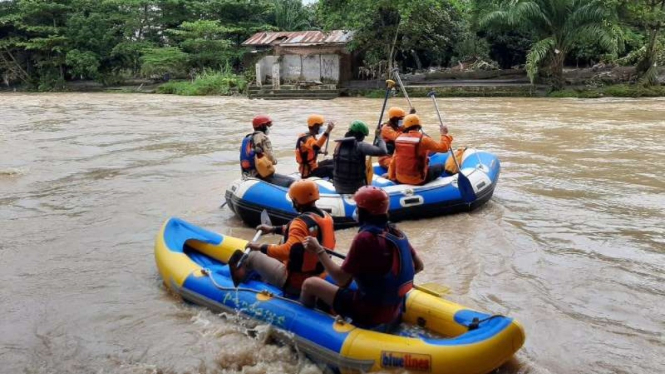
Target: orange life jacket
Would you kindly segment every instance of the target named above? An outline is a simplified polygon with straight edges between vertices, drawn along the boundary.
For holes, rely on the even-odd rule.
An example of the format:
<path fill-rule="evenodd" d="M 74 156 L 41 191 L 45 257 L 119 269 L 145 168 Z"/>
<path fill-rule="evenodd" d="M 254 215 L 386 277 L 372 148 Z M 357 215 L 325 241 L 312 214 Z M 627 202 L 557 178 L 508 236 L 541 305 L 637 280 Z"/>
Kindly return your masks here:
<path fill-rule="evenodd" d="M 454 153 L 455 159 L 451 156 L 449 156 L 445 163 L 445 168 L 446 172 L 452 175 L 456 174 L 459 170 L 455 161 L 456 160 L 460 165 L 461 166 L 463 155 L 467 147 L 463 147 L 465 148 L 458 148 Z"/>
<path fill-rule="evenodd" d="M 307 252 L 301 243 L 296 243 L 291 247 L 288 260 L 286 266 L 288 273 L 285 289 L 293 293 L 299 293 L 305 279 L 314 276 L 325 277 L 324 268 L 319 260 L 317 255 Z M 334 222 L 332 218 L 328 213 L 321 211 L 323 216 L 310 212 L 303 213 L 297 219 L 304 221 L 308 228 L 310 236 L 316 237 L 320 244 L 329 249 L 334 250 L 336 243 L 334 231 Z M 285 241 L 288 240 L 288 232 L 289 226 L 285 231 Z"/>
<path fill-rule="evenodd" d="M 427 155 L 420 155 L 419 149 L 424 135 L 421 133 L 411 132 L 400 135 L 395 141 L 395 152 L 393 156 L 395 164 L 395 172 L 397 181 L 404 184 L 420 185 L 425 180 L 427 175 L 428 163 Z"/>
<path fill-rule="evenodd" d="M 316 152 L 313 148 L 307 149 L 304 148 L 304 145 L 309 141 L 310 137 L 315 139 L 313 135 L 309 133 L 300 134 L 297 140 L 295 148 L 296 160 L 299 165 L 299 169 L 302 178 L 307 178 L 311 173 L 318 166 L 317 161 L 318 152 Z"/>

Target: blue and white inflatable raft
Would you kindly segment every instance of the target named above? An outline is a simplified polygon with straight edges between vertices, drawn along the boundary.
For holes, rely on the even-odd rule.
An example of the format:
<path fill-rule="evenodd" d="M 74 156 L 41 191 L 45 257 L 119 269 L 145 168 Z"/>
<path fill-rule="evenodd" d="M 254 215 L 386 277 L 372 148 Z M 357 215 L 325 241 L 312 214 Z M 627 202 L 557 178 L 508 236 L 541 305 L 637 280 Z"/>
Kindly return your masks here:
<path fill-rule="evenodd" d="M 381 176 L 388 171 L 375 163 L 372 184 L 383 188 L 390 195 L 390 219 L 394 221 L 432 217 L 454 213 L 471 211 L 485 204 L 492 196 L 498 181 L 500 172 L 500 163 L 497 157 L 491 153 L 469 148 L 464 153 L 461 164 L 462 173 L 469 179 L 474 193 L 471 199 L 464 199 L 457 184 L 458 176 L 445 174 L 430 183 L 420 186 L 397 184 Z M 260 214 L 265 208 L 274 224 L 285 224 L 297 215 L 288 196 L 288 189 L 254 178 L 235 180 L 226 190 L 225 197 L 228 206 L 247 224 L 253 226 L 260 224 Z M 321 197 L 317 203 L 318 207 L 330 213 L 335 221 L 336 228 L 352 227 L 356 224 L 352 217 L 356 207 L 351 195 L 338 194 L 330 181 L 312 178 L 319 186 Z M 450 153 L 438 153 L 431 156 L 429 164 L 438 164 L 445 163 Z"/>

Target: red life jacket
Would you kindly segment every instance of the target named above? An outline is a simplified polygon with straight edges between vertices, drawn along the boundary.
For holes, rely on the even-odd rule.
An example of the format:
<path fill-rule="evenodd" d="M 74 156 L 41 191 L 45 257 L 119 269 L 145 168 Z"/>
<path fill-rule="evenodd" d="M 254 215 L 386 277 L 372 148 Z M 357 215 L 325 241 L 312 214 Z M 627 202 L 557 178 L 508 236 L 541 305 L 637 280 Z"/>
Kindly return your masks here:
<path fill-rule="evenodd" d="M 290 248 L 289 257 L 286 266 L 288 273 L 285 289 L 291 293 L 299 293 L 304 280 L 312 276 L 325 277 L 325 269 L 319 260 L 317 255 L 307 252 L 301 243 L 296 243 Z M 320 244 L 329 249 L 334 250 L 336 244 L 334 230 L 334 222 L 331 216 L 327 212 L 319 211 L 320 214 L 309 212 L 304 213 L 296 218 L 302 220 L 307 226 L 311 237 L 316 237 Z M 286 242 L 288 239 L 289 224 L 284 232 Z"/>
<path fill-rule="evenodd" d="M 395 164 L 395 173 L 397 181 L 404 184 L 418 185 L 425 181 L 427 175 L 428 163 L 427 155 L 420 155 L 419 150 L 424 134 L 417 132 L 410 132 L 400 135 L 395 141 L 395 152 L 393 156 Z"/>

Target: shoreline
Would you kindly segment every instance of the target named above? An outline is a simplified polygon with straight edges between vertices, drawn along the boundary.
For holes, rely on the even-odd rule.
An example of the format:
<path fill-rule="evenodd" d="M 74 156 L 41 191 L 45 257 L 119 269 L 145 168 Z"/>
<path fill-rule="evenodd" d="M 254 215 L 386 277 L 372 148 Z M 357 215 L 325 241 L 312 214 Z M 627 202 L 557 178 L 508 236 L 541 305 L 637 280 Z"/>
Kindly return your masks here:
<path fill-rule="evenodd" d="M 559 91 L 548 91 L 548 87 L 543 85 L 533 85 L 522 83 L 505 83 L 493 84 L 484 80 L 471 80 L 459 81 L 451 80 L 429 84 L 407 85 L 406 89 L 410 97 L 426 97 L 430 91 L 434 91 L 438 97 L 458 98 L 471 97 L 477 97 L 566 98 L 592 98 L 615 97 L 631 98 L 650 97 L 665 97 L 665 85 L 646 87 L 636 84 L 620 83 L 596 87 L 578 86 L 569 86 Z M 75 82 L 75 84 L 69 83 L 66 89 L 47 91 L 53 93 L 91 92 L 98 93 L 133 93 L 167 95 L 172 93 L 160 93 L 159 89 L 164 83 L 137 84 L 112 86 L 104 86 L 95 82 Z M 382 82 L 378 81 L 371 85 L 377 88 L 363 87 L 344 87 L 339 89 L 339 97 L 383 98 L 385 94 L 385 88 L 379 88 Z M 9 93 L 45 92 L 31 90 L 19 87 L 0 87 L 0 94 Z M 235 91 L 228 95 L 181 95 L 184 96 L 240 96 L 247 97 L 247 93 Z M 401 92 L 397 91 L 397 96 L 402 96 Z"/>

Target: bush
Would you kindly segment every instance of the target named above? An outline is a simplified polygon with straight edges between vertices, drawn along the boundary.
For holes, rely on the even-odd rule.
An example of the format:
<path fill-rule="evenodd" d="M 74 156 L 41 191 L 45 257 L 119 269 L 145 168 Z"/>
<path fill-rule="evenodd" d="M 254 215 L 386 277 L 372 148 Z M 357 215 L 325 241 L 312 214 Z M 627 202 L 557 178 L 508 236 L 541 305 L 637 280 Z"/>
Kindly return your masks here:
<path fill-rule="evenodd" d="M 198 75 L 193 82 L 185 81 L 171 81 L 164 84 L 158 88 L 158 93 L 167 94 L 173 94 L 187 96 L 218 95 L 229 95 L 244 91 L 247 85 L 244 77 L 232 73 L 227 70 L 218 72 L 205 72 Z"/>

